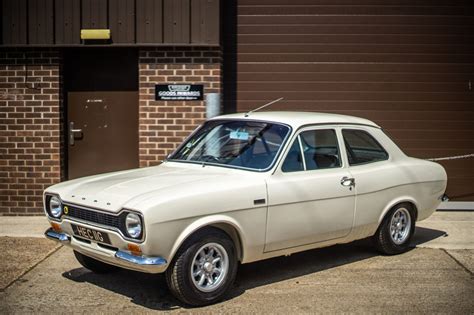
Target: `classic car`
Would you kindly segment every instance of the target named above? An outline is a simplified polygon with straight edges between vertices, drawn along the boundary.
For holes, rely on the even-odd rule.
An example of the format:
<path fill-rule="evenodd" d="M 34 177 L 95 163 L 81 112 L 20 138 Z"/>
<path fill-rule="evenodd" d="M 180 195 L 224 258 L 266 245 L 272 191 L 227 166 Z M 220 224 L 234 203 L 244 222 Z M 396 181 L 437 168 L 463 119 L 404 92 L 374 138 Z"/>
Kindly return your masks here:
<path fill-rule="evenodd" d="M 366 119 L 334 114 L 285 112 L 256 112 L 225 115 L 207 120 L 180 145 L 161 165 L 98 175 L 63 182 L 48 188 L 44 193 L 44 209 L 51 226 L 45 233 L 47 237 L 71 247 L 77 259 L 85 268 L 98 273 L 111 272 L 119 267 L 149 273 L 165 273 L 170 291 L 182 302 L 195 306 L 210 304 L 222 299 L 232 286 L 238 265 L 297 252 L 371 237 L 379 252 L 389 255 L 402 253 L 408 249 L 417 221 L 425 219 L 435 211 L 444 196 L 447 183 L 446 171 L 439 164 L 406 156 L 378 125 Z"/>

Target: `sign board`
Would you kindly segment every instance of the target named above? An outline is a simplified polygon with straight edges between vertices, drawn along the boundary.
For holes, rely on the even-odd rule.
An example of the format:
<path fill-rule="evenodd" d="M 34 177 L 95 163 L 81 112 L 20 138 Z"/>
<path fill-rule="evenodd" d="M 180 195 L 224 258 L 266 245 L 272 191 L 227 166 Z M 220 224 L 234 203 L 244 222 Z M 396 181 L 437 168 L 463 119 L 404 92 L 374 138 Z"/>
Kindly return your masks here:
<path fill-rule="evenodd" d="M 155 87 L 155 100 L 166 101 L 176 101 L 174 100 L 190 101 L 203 100 L 203 85 L 197 84 L 156 84 Z"/>

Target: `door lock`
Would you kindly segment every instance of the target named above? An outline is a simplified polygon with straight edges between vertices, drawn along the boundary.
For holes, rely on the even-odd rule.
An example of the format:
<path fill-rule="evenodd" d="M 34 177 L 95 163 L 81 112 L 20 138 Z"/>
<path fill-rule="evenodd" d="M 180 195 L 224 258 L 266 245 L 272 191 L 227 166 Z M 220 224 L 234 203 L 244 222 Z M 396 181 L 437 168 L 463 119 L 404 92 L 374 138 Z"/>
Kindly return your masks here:
<path fill-rule="evenodd" d="M 351 178 L 344 176 L 341 180 L 340 182 L 342 186 L 349 187 L 350 187 L 351 190 L 354 185 L 355 187 L 355 179 L 353 178 Z"/>
<path fill-rule="evenodd" d="M 69 144 L 72 146 L 76 145 L 75 144 L 75 140 L 77 139 L 79 140 L 83 138 L 83 133 L 82 129 L 74 129 L 74 122 L 71 121 L 69 124 Z"/>

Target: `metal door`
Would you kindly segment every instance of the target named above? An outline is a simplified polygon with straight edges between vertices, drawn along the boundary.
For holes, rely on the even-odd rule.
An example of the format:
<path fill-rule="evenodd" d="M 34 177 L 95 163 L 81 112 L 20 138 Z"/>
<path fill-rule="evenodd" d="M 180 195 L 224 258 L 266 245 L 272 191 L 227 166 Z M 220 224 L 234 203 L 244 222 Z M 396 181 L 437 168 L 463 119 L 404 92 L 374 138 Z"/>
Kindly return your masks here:
<path fill-rule="evenodd" d="M 99 91 L 93 92 L 87 91 L 85 92 L 68 92 L 67 134 L 68 138 L 68 175 L 69 179 L 90 175 L 126 169 L 138 167 L 138 91 Z"/>
<path fill-rule="evenodd" d="M 275 173 L 267 180 L 268 202 L 268 209 L 265 246 L 264 251 L 268 252 L 326 241 L 346 237 L 352 229 L 355 211 L 355 184 L 348 169 L 342 163 L 343 152 L 339 150 L 344 145 L 338 138 L 339 149 L 337 155 L 341 165 L 328 168 L 311 168 L 308 157 L 302 158 L 307 168 L 300 170 L 284 171 L 280 165 Z M 335 130 L 335 127 L 311 127 L 302 130 L 301 134 L 306 131 Z M 295 142 L 299 143 L 300 152 L 304 152 L 302 144 L 296 137 Z M 290 150 L 286 154 L 290 156 Z"/>

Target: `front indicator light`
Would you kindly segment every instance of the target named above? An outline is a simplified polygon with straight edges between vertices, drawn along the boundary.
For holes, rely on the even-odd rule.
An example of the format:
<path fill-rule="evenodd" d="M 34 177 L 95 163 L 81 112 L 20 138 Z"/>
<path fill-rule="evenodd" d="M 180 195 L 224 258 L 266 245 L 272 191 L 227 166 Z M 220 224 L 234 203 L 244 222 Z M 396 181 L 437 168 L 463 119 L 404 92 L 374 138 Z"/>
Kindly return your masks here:
<path fill-rule="evenodd" d="M 126 216 L 125 223 L 127 234 L 131 237 L 136 239 L 140 238 L 142 231 L 142 224 L 140 218 L 137 214 L 133 213 L 130 213 Z"/>
<path fill-rule="evenodd" d="M 142 253 L 140 248 L 139 245 L 135 244 L 133 244 L 129 243 L 127 247 L 128 247 L 128 249 L 131 253 L 133 255 L 137 256 L 141 256 Z"/>
<path fill-rule="evenodd" d="M 53 196 L 50 198 L 49 205 L 49 213 L 55 218 L 59 218 L 62 214 L 62 204 L 59 198 L 55 196 Z"/>
<path fill-rule="evenodd" d="M 62 230 L 59 224 L 52 222 L 50 222 L 50 223 L 52 227 L 55 232 L 61 232 Z"/>

